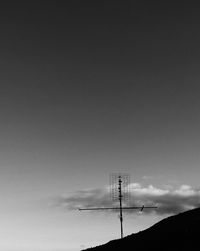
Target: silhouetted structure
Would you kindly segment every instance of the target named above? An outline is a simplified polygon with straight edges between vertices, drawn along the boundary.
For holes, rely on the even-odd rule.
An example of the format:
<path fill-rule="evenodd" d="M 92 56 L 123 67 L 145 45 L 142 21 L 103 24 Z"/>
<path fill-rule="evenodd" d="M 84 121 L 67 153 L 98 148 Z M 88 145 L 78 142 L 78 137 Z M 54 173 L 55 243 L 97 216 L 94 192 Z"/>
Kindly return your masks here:
<path fill-rule="evenodd" d="M 117 198 L 119 201 L 119 207 L 113 207 L 95 208 L 79 208 L 80 211 L 97 210 L 119 210 L 120 216 L 120 222 L 121 238 L 125 237 L 124 236 L 123 231 L 123 210 L 129 210 L 134 209 L 132 210 L 139 209 L 142 211 L 147 208 L 147 209 L 152 208 L 158 208 L 154 206 L 145 206 L 129 207 L 123 207 L 122 202 L 124 195 L 123 197 L 122 191 L 122 187 L 123 183 L 125 184 L 124 187 L 129 186 L 129 182 L 130 180 L 129 175 L 115 174 L 114 174 L 111 176 L 115 178 L 113 179 L 112 177 L 112 181 L 116 182 L 116 176 L 118 180 L 118 184 L 117 191 L 118 189 Z M 113 193 L 113 189 L 111 189 L 114 196 L 112 197 L 115 197 L 115 192 Z M 116 183 L 112 184 L 115 188 L 115 184 Z"/>

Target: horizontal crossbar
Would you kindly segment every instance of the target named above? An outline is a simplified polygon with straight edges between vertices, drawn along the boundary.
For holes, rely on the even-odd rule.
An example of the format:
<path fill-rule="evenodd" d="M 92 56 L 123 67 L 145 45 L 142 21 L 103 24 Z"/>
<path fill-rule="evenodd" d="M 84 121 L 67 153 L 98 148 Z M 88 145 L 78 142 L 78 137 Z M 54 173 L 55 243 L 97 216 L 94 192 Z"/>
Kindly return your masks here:
<path fill-rule="evenodd" d="M 139 207 L 121 207 L 123 208 L 117 207 L 113 207 L 97 208 L 81 208 L 77 209 L 80 211 L 87 210 L 120 210 L 120 209 L 124 210 L 137 209 L 142 209 L 140 210 L 147 209 L 151 209 L 155 208 L 154 209 L 158 207 L 152 206 L 141 206 Z"/>

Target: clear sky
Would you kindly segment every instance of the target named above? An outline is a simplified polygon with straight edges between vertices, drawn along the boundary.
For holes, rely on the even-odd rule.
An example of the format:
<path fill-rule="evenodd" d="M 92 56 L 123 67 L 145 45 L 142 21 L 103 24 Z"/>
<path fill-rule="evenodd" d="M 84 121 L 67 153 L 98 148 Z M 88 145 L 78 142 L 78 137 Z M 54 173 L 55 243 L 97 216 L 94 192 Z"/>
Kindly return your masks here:
<path fill-rule="evenodd" d="M 134 213 L 125 215 L 125 234 L 129 234 L 145 228 L 167 215 L 199 205 L 200 149 L 199 129 L 200 125 L 200 27 L 199 6 L 191 1 L 155 3 L 148 1 L 107 1 L 61 1 L 18 1 L 7 3 L 1 3 L 0 10 L 0 116 L 0 196 L 1 200 L 0 213 L 0 250 L 8 251 L 43 251 L 78 250 L 103 243 L 119 236 L 119 222 L 117 213 L 87 213 L 74 210 L 77 206 L 108 205 L 108 194 L 105 188 L 109 183 L 109 174 L 115 172 L 129 173 L 132 179 L 131 204 L 156 204 L 160 206 L 157 212 L 140 214 Z"/>

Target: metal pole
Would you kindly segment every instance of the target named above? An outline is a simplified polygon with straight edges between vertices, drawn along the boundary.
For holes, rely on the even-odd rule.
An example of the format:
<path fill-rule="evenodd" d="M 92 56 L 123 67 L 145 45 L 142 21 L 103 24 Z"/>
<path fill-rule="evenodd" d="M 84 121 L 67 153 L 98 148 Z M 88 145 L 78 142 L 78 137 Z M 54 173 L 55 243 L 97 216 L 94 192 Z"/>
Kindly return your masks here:
<path fill-rule="evenodd" d="M 120 209 L 120 218 L 121 232 L 121 238 L 123 238 L 123 219 L 122 204 L 122 193 L 121 186 L 122 180 L 120 175 L 119 177 L 119 189 L 118 187 L 119 191 L 119 195 Z"/>

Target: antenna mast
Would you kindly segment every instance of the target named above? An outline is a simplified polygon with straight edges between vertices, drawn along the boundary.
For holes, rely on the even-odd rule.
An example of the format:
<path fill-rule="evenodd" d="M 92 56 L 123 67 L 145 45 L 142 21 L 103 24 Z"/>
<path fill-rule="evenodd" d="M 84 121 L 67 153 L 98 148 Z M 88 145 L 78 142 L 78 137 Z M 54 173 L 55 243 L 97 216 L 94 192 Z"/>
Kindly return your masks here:
<path fill-rule="evenodd" d="M 123 199 L 124 201 L 128 199 L 129 199 L 129 190 L 130 176 L 126 174 L 113 174 L 110 176 L 110 180 L 111 186 L 110 185 L 111 191 L 111 196 L 113 201 L 119 201 L 119 207 L 114 207 L 90 208 L 79 208 L 79 211 L 104 210 L 119 210 L 120 225 L 121 235 L 121 240 L 124 236 L 123 229 L 123 210 L 140 209 L 142 212 L 144 208 L 145 209 L 154 209 L 158 207 L 154 206 L 144 206 L 127 207 L 123 207 Z"/>
<path fill-rule="evenodd" d="M 119 196 L 120 210 L 120 217 L 121 231 L 121 238 L 123 238 L 123 218 L 122 203 L 122 188 L 121 190 L 122 180 L 120 175 L 119 177 L 119 188 L 118 186 L 119 192 Z"/>

